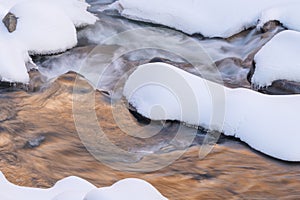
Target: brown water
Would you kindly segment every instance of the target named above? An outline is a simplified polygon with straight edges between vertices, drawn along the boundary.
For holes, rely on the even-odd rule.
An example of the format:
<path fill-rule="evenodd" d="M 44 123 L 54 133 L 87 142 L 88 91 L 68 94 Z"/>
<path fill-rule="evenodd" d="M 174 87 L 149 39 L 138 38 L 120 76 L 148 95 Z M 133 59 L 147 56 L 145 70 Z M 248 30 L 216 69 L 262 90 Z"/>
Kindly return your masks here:
<path fill-rule="evenodd" d="M 34 58 L 39 64 L 42 72 L 49 78 L 62 74 L 57 79 L 47 80 L 37 72 L 31 72 L 32 81 L 27 90 L 23 88 L 5 88 L 0 90 L 0 169 L 11 182 L 20 185 L 38 187 L 50 187 L 57 181 L 67 176 L 73 175 L 81 177 L 100 187 L 109 185 L 123 178 L 132 177 L 142 178 L 150 182 L 164 195 L 171 199 L 300 199 L 300 164 L 283 162 L 266 156 L 253 150 L 245 144 L 235 139 L 222 136 L 209 155 L 203 159 L 199 159 L 199 152 L 206 133 L 199 130 L 191 145 L 183 139 L 173 140 L 180 124 L 175 122 L 167 122 L 162 125 L 160 122 L 153 122 L 154 127 L 162 127 L 157 135 L 146 139 L 152 132 L 141 123 L 123 106 L 119 111 L 117 121 L 126 127 L 134 129 L 140 134 L 144 134 L 144 138 L 134 137 L 125 133 L 116 122 L 115 109 L 111 104 L 109 96 L 96 90 L 82 77 L 73 72 L 63 74 L 70 70 L 78 71 L 82 61 L 88 53 L 108 35 L 137 27 L 151 25 L 133 22 L 117 17 L 111 17 L 100 14 L 101 20 L 94 26 L 79 31 L 80 42 L 79 46 L 63 54 Z M 261 47 L 283 28 L 276 25 L 265 33 L 258 30 L 247 30 L 229 39 L 204 39 L 199 36 L 193 36 L 197 41 L 203 45 L 220 71 L 225 85 L 231 87 L 241 87 L 252 88 L 246 77 L 253 66 L 253 56 Z M 112 89 L 120 76 L 129 69 L 140 64 L 146 63 L 153 59 L 164 61 L 196 74 L 189 64 L 171 54 L 159 51 L 144 50 L 134 52 L 121 58 L 116 62 L 112 64 L 106 73 L 105 78 L 98 87 L 108 91 Z M 273 87 L 262 89 L 265 93 L 294 93 L 298 91 L 297 83 L 292 83 L 282 80 L 275 83 Z M 127 156 L 122 156 L 97 135 L 95 126 L 100 126 L 105 133 L 107 139 L 121 149 L 131 153 Z M 152 172 L 136 172 L 136 169 L 151 169 L 179 154 L 183 154 L 180 158 L 163 168 Z M 105 162 L 100 162 L 88 152 L 95 144 L 101 147 L 101 152 L 97 152 Z M 112 54 L 123 45 L 112 44 L 103 46 L 106 54 Z M 96 124 L 89 124 L 91 112 L 95 112 Z M 126 171 L 112 169 L 108 165 L 126 167 Z M 197 130 L 184 127 L 187 134 Z M 78 134 L 79 129 L 84 130 L 86 138 Z M 214 80 L 214 74 L 208 74 L 208 78 Z M 83 142 L 92 144 L 87 149 Z M 74 96 L 77 102 L 74 110 Z M 91 138 L 98 138 L 94 142 Z M 76 79 L 76 88 L 73 87 Z"/>
<path fill-rule="evenodd" d="M 72 108 L 73 83 L 76 77 L 76 73 L 68 73 L 50 84 L 40 92 L 32 93 L 23 91 L 3 92 L 0 97 L 1 105 L 0 143 L 1 155 L 0 168 L 11 182 L 21 185 L 40 187 L 51 187 L 57 180 L 70 175 L 75 175 L 87 179 L 99 187 L 110 185 L 118 180 L 128 177 L 136 177 L 145 179 L 159 189 L 162 194 L 171 199 L 282 199 L 296 199 L 300 197 L 299 187 L 300 175 L 300 165 L 282 162 L 272 159 L 252 150 L 241 142 L 228 138 L 222 137 L 211 153 L 203 160 L 198 159 L 198 153 L 203 135 L 199 134 L 190 148 L 186 151 L 182 157 L 167 167 L 157 171 L 149 173 L 125 172 L 113 170 L 95 159 L 87 151 L 80 140 L 75 129 Z M 95 93 L 97 106 L 96 111 L 102 127 L 110 130 L 109 137 L 116 144 L 121 147 L 135 146 L 142 149 L 146 147 L 138 145 L 141 141 L 133 140 L 124 134 L 113 121 L 110 103 L 107 98 L 99 92 L 95 92 L 93 88 L 83 80 L 79 80 L 82 91 L 82 100 L 89 93 Z M 176 151 L 172 150 L 168 152 L 161 153 L 156 161 L 151 160 L 151 153 L 143 158 L 143 165 L 152 165 L 156 162 L 160 162 L 169 157 Z M 105 154 L 113 162 L 120 161 L 113 152 Z M 34 139 L 44 138 L 39 147 L 34 147 Z M 169 135 L 172 133 L 171 129 L 166 129 L 163 134 Z M 156 141 L 161 140 L 156 137 Z"/>

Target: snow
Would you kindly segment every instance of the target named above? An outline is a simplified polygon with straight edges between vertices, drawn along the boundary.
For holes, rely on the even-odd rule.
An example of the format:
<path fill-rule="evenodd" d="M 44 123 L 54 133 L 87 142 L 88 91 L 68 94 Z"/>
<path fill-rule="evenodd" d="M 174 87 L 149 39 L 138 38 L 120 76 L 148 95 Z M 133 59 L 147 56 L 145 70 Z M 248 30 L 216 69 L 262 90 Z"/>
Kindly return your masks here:
<path fill-rule="evenodd" d="M 272 8 L 277 8 L 297 2 L 297 0 L 255 0 L 251 1 L 245 0 L 225 0 L 221 1 L 217 0 L 184 0 L 167 0 L 163 1 L 159 0 L 154 0 L 150 1 L 146 0 L 119 0 L 107 9 L 117 8 L 123 16 L 133 19 L 165 25 L 182 31 L 189 34 L 201 33 L 203 35 L 207 37 L 218 37 L 227 38 L 248 28 L 256 25 L 263 11 Z M 294 11 L 296 12 L 300 4 L 299 3 L 295 5 Z"/>
<path fill-rule="evenodd" d="M 81 0 L 41 0 L 38 2 L 46 3 L 50 4 L 50 3 L 58 7 L 63 10 L 63 11 L 71 20 L 76 27 L 80 27 L 93 24 L 97 21 L 98 18 L 89 12 L 87 10 L 89 6 L 85 1 Z M 4 7 L 7 8 L 7 11 L 17 4 L 22 2 L 25 0 L 4 0 L 0 0 L 0 4 Z M 26 0 L 25 1 L 30 2 L 36 1 L 34 0 Z M 54 18 L 58 19 L 60 18 L 56 17 Z M 53 16 L 55 16 L 54 14 L 53 12 Z"/>
<path fill-rule="evenodd" d="M 261 14 L 260 21 L 258 25 L 258 27 L 262 27 L 265 23 L 269 21 L 276 20 L 283 24 L 283 26 L 284 26 L 289 29 L 292 30 L 300 31 L 300 23 L 298 19 L 300 18 L 299 7 L 300 9 L 300 4 L 298 1 L 297 3 L 293 3 L 280 6 L 281 7 L 276 7 L 269 9 L 265 11 Z"/>
<path fill-rule="evenodd" d="M 72 20 L 73 24 L 77 27 L 83 27 L 83 26 L 95 24 L 98 18 L 89 12 L 87 10 L 89 6 L 89 4 L 88 4 L 82 0 L 43 0 L 46 1 L 51 2 L 63 9 L 66 15 Z"/>
<path fill-rule="evenodd" d="M 62 180 L 56 183 L 52 188 L 48 189 L 42 189 L 23 187 L 17 186 L 7 181 L 3 174 L 1 172 L 0 181 L 1 192 L 0 196 L 2 200 L 2 196 L 12 200 L 21 200 L 25 199 L 38 200 L 42 199 L 45 200 L 51 200 L 55 198 L 56 196 L 61 195 L 61 197 L 64 192 L 77 192 L 78 190 L 86 194 L 88 192 L 96 188 L 95 187 L 95 186 L 82 179 L 75 177 L 69 177 Z"/>
<path fill-rule="evenodd" d="M 4 81 L 28 83 L 29 81 L 29 77 L 27 73 L 26 64 L 28 62 L 32 62 L 28 54 L 49 54 L 63 52 L 73 47 L 77 44 L 77 37 L 76 28 L 74 28 L 96 23 L 97 17 L 87 11 L 88 5 L 87 3 L 81 0 L 0 0 L 0 14 L 1 20 L 9 12 L 15 14 L 18 19 L 16 30 L 12 33 L 8 33 L 7 29 L 1 21 L 0 26 L 0 80 Z"/>
<path fill-rule="evenodd" d="M 17 186 L 7 181 L 4 175 L 0 171 L 0 186 L 1 190 L 0 197 L 1 200 L 21 200 L 25 199 L 36 200 L 64 200 L 68 199 L 77 200 L 97 200 L 101 199 L 106 200 L 133 200 L 137 199 L 166 200 L 153 186 L 146 182 L 142 180 L 138 179 L 125 179 L 116 183 L 112 186 L 98 189 L 90 183 L 80 178 L 76 177 L 69 177 L 62 180 L 58 182 L 51 188 L 47 189 L 43 189 L 23 187 Z"/>
<path fill-rule="evenodd" d="M 18 19 L 17 29 L 11 34 L 13 35 L 26 46 L 28 51 L 34 54 L 48 54 L 53 53 L 62 52 L 75 46 L 77 42 L 76 30 L 72 22 L 69 17 L 65 14 L 63 10 L 56 6 L 50 3 L 45 2 L 38 0 L 29 0 L 18 3 L 9 11 L 14 14 L 15 14 Z"/>
<path fill-rule="evenodd" d="M 27 83 L 29 80 L 29 76 L 27 72 L 27 69 L 25 65 L 25 62 L 30 61 L 30 58 L 25 48 L 20 44 L 9 37 L 5 37 L 0 34 L 0 81 L 16 82 L 20 82 Z"/>
<path fill-rule="evenodd" d="M 145 181 L 138 179 L 131 178 L 129 179 L 122 180 L 109 187 L 97 189 L 96 189 L 92 191 L 85 196 L 86 200 L 96 200 L 100 199 L 107 200 L 142 200 L 140 199 L 147 200 L 167 200 L 167 198 L 163 197 L 153 186 Z"/>
<path fill-rule="evenodd" d="M 130 76 L 125 85 L 123 93 L 127 100 L 136 108 L 139 113 L 148 118 L 155 120 L 178 120 L 193 125 L 199 125 L 208 129 L 220 131 L 229 136 L 234 136 L 242 140 L 255 149 L 268 155 L 282 160 L 291 161 L 300 161 L 300 148 L 299 144 L 300 138 L 298 117 L 300 110 L 300 95 L 275 96 L 270 96 L 247 89 L 231 89 L 188 73 L 171 65 L 162 63 L 150 63 L 138 67 Z"/>
<path fill-rule="evenodd" d="M 255 85 L 261 87 L 267 86 L 271 85 L 273 81 L 277 80 L 281 80 L 300 81 L 300 70 L 299 57 L 298 52 L 300 52 L 300 33 L 295 31 L 288 30 L 282 32 L 278 34 L 259 51 L 255 56 L 255 71 L 252 77 L 251 82 Z"/>

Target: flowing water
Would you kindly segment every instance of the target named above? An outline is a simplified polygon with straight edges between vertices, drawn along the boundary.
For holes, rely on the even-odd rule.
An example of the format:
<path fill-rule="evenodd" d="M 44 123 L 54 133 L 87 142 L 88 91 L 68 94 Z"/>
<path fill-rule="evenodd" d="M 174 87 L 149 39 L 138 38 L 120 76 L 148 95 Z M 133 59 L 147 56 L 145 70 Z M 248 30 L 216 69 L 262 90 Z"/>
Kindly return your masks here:
<path fill-rule="evenodd" d="M 116 15 L 112 12 L 105 14 L 97 11 L 105 1 L 90 1 L 93 5 L 91 10 L 97 13 L 100 18 L 96 25 L 79 30 L 79 46 L 59 55 L 41 56 L 34 56 L 40 72 L 30 71 L 31 81 L 28 87 L 2 85 L 0 93 L 1 108 L 0 119 L 0 169 L 11 182 L 20 185 L 38 187 L 50 187 L 58 180 L 71 175 L 82 177 L 99 187 L 107 186 L 123 178 L 134 177 L 145 179 L 151 183 L 164 195 L 170 199 L 299 199 L 300 164 L 280 161 L 266 156 L 252 149 L 244 143 L 233 138 L 221 136 L 211 152 L 203 159 L 198 158 L 203 141 L 211 136 L 204 130 L 185 127 L 177 122 L 151 122 L 123 106 L 112 104 L 112 92 L 123 75 L 136 66 L 153 61 L 163 61 L 217 82 L 220 74 L 224 84 L 229 87 L 239 87 L 252 88 L 246 77 L 253 67 L 253 56 L 261 47 L 283 28 L 276 25 L 265 31 L 250 29 L 228 39 L 207 39 L 197 35 L 191 37 L 163 27 L 128 20 Z M 130 41 L 107 40 L 118 33 L 138 28 L 149 28 L 151 34 L 157 34 L 183 43 L 191 39 L 202 46 L 215 64 L 218 72 L 211 70 L 200 64 L 201 74 L 186 59 L 173 53 L 156 48 L 143 48 L 129 52 L 121 56 L 117 56 L 122 49 L 130 49 L 142 44 L 137 44 L 138 36 L 134 34 Z M 300 90 L 296 83 L 281 81 L 271 87 L 260 90 L 269 93 L 295 93 Z M 177 135 L 179 128 L 184 137 Z M 145 38 L 144 43 L 154 45 Z M 98 127 L 101 127 L 102 135 L 98 133 Z M 97 54 L 92 53 L 97 45 Z M 163 46 L 171 46 L 166 42 Z M 86 61 L 87 56 L 92 59 Z M 116 58 L 111 62 L 111 57 Z"/>

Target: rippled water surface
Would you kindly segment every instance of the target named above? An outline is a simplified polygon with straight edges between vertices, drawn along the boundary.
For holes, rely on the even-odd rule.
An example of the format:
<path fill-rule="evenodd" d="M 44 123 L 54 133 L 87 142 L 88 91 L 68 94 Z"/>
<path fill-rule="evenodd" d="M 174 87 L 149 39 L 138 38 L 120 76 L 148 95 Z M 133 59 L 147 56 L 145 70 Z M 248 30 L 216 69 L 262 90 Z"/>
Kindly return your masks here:
<path fill-rule="evenodd" d="M 31 82 L 28 88 L 2 86 L 0 94 L 0 169 L 11 182 L 21 185 L 40 187 L 51 187 L 57 180 L 70 175 L 75 175 L 86 179 L 99 187 L 109 185 L 123 178 L 136 177 L 149 181 L 164 195 L 170 199 L 299 199 L 300 163 L 288 163 L 273 159 L 253 150 L 243 143 L 232 138 L 221 136 L 210 154 L 203 159 L 199 159 L 199 154 L 203 141 L 209 137 L 205 131 L 186 127 L 176 122 L 151 122 L 153 130 L 149 128 L 147 119 L 141 118 L 125 107 L 112 107 L 110 92 L 122 76 L 129 70 L 141 64 L 155 60 L 170 63 L 192 73 L 218 82 L 219 75 L 207 68 L 205 64 L 199 62 L 200 73 L 182 57 L 171 52 L 153 48 L 136 50 L 117 57 L 107 67 L 107 61 L 124 49 L 129 49 L 138 45 L 140 35 L 136 35 L 130 40 L 114 40 L 107 39 L 121 32 L 141 28 L 150 28 L 148 33 L 157 34 L 175 41 L 185 42 L 191 40 L 202 46 L 218 69 L 225 85 L 229 87 L 241 87 L 252 88 L 246 77 L 253 66 L 253 55 L 283 27 L 275 26 L 264 33 L 260 30 L 250 29 L 228 39 L 206 39 L 196 35 L 191 37 L 166 28 L 132 21 L 116 16 L 109 15 L 96 11 L 110 1 L 91 1 L 93 5 L 91 10 L 97 13 L 100 18 L 96 25 L 79 30 L 79 46 L 62 54 L 47 56 L 37 56 L 33 59 L 38 63 L 40 72 L 31 71 Z M 288 85 L 281 82 L 264 92 L 274 93 L 295 91 L 295 85 Z M 195 133 L 195 138 L 190 142 L 188 137 L 175 137 L 180 126 L 185 136 Z M 154 170 L 163 163 L 167 163 L 172 157 L 182 156 L 163 168 Z M 95 56 L 86 61 L 87 56 L 97 47 L 99 51 Z M 128 153 L 122 156 L 107 141 Z M 96 127 L 101 127 L 105 135 L 98 135 Z M 153 41 L 145 39 L 143 45 L 152 45 Z M 101 156 L 102 162 L 93 157 Z M 104 73 L 99 81 L 99 73 Z M 93 112 L 96 119 L 90 117 Z M 117 170 L 121 165 L 124 170 Z M 157 134 L 153 135 L 156 130 L 160 130 Z M 167 43 L 162 45 L 171 46 Z"/>

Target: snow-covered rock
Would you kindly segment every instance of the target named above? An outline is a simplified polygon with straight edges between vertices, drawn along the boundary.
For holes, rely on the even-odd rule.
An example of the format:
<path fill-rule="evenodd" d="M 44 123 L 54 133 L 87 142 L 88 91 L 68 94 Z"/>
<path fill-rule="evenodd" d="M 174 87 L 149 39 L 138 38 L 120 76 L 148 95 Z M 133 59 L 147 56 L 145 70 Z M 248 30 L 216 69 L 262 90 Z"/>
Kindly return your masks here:
<path fill-rule="evenodd" d="M 12 38 L 7 36 L 8 37 L 4 37 L 1 33 L 0 35 L 0 81 L 17 82 L 21 82 L 25 83 L 29 82 L 29 76 L 27 72 L 27 69 L 25 65 L 26 62 L 30 61 L 30 58 L 26 50 L 26 48 Z"/>
<path fill-rule="evenodd" d="M 288 30 L 282 32 L 278 34 L 259 51 L 255 56 L 255 70 L 251 80 L 252 84 L 261 87 L 267 86 L 271 85 L 273 81 L 278 80 L 284 80 L 295 81 L 300 82 L 300 70 L 299 57 L 298 53 L 300 52 L 300 33 L 295 31 Z"/>
<path fill-rule="evenodd" d="M 90 183 L 80 178 L 76 177 L 69 177 L 62 180 L 58 182 L 51 188 L 47 189 L 43 189 L 23 187 L 18 186 L 11 183 L 7 181 L 4 175 L 0 171 L 0 200 L 22 200 L 26 199 L 35 200 L 101 200 L 133 200 L 137 199 L 154 200 L 168 200 L 160 194 L 153 186 L 146 182 L 142 180 L 138 179 L 125 179 L 116 183 L 112 186 L 98 189 Z"/>
<path fill-rule="evenodd" d="M 87 10 L 89 6 L 84 0 L 43 0 L 46 1 L 51 2 L 58 6 L 60 6 L 72 21 L 75 26 L 78 27 L 82 27 L 88 25 L 94 24 L 97 20 L 98 19 L 96 16 L 89 12 Z"/>
<path fill-rule="evenodd" d="M 300 15 L 299 11 L 300 7 L 300 2 L 295 2 L 297 3 L 292 3 L 280 6 L 281 7 L 275 7 L 264 11 L 261 15 L 259 21 L 258 27 L 263 27 L 264 24 L 270 21 L 271 21 L 275 20 L 280 22 L 283 26 L 291 30 L 293 30 L 300 31 L 300 23 L 299 21 Z"/>
<path fill-rule="evenodd" d="M 62 52 L 73 47 L 77 44 L 77 36 L 75 27 L 79 27 L 95 23 L 97 19 L 95 16 L 87 11 L 88 5 L 87 3 L 81 0 L 0 0 L 0 56 L 0 76 L 2 81 L 6 81 L 27 83 L 29 80 L 25 63 L 31 60 L 28 54 L 49 54 Z M 17 24 L 16 29 L 13 28 L 10 33 L 2 21 L 2 20 L 9 12 L 17 17 Z"/>
<path fill-rule="evenodd" d="M 71 20 L 76 27 L 81 27 L 87 25 L 94 24 L 97 20 L 98 18 L 91 13 L 87 11 L 87 10 L 89 6 L 84 0 L 40 0 L 40 2 L 49 3 L 53 4 L 59 7 L 64 11 L 64 12 Z M 30 2 L 31 1 L 36 1 L 34 0 L 0 0 L 0 5 L 5 8 L 6 12 L 8 12 L 12 7 L 21 2 L 24 1 Z M 56 17 L 55 17 L 53 18 L 60 19 Z M 52 17 L 55 16 L 54 14 Z"/>
<path fill-rule="evenodd" d="M 300 149 L 299 142 L 300 140 L 298 116 L 300 112 L 300 95 L 274 96 L 270 96 L 247 89 L 231 89 L 188 73 L 171 65 L 160 63 L 153 63 L 139 66 L 138 69 L 131 74 L 125 85 L 123 93 L 129 102 L 136 108 L 139 113 L 148 118 L 156 120 L 178 120 L 189 124 L 202 126 L 214 130 L 220 131 L 227 135 L 239 138 L 255 149 L 273 157 L 289 161 L 300 161 Z"/>
<path fill-rule="evenodd" d="M 276 7 L 281 8 L 281 6 L 288 5 L 298 1 L 296 0 L 254 0 L 250 1 L 244 0 L 225 0 L 221 1 L 217 0 L 184 0 L 186 1 L 178 0 L 151 0 L 120 0 L 107 8 L 111 9 L 114 8 L 118 9 L 123 16 L 133 19 L 165 25 L 182 31 L 189 34 L 201 33 L 203 35 L 207 37 L 220 37 L 227 38 L 248 28 L 257 25 L 257 22 L 262 12 L 270 8 Z M 297 5 L 299 10 L 299 2 Z"/>
<path fill-rule="evenodd" d="M 16 39 L 23 43 L 26 48 L 30 52 L 34 54 L 48 54 L 53 53 L 62 52 L 75 46 L 77 42 L 76 30 L 73 23 L 60 7 L 53 5 L 53 4 L 38 0 L 25 0 L 25 1 L 18 3 L 13 7 L 11 8 L 10 12 L 14 14 L 18 19 L 16 31 L 12 33 Z"/>

